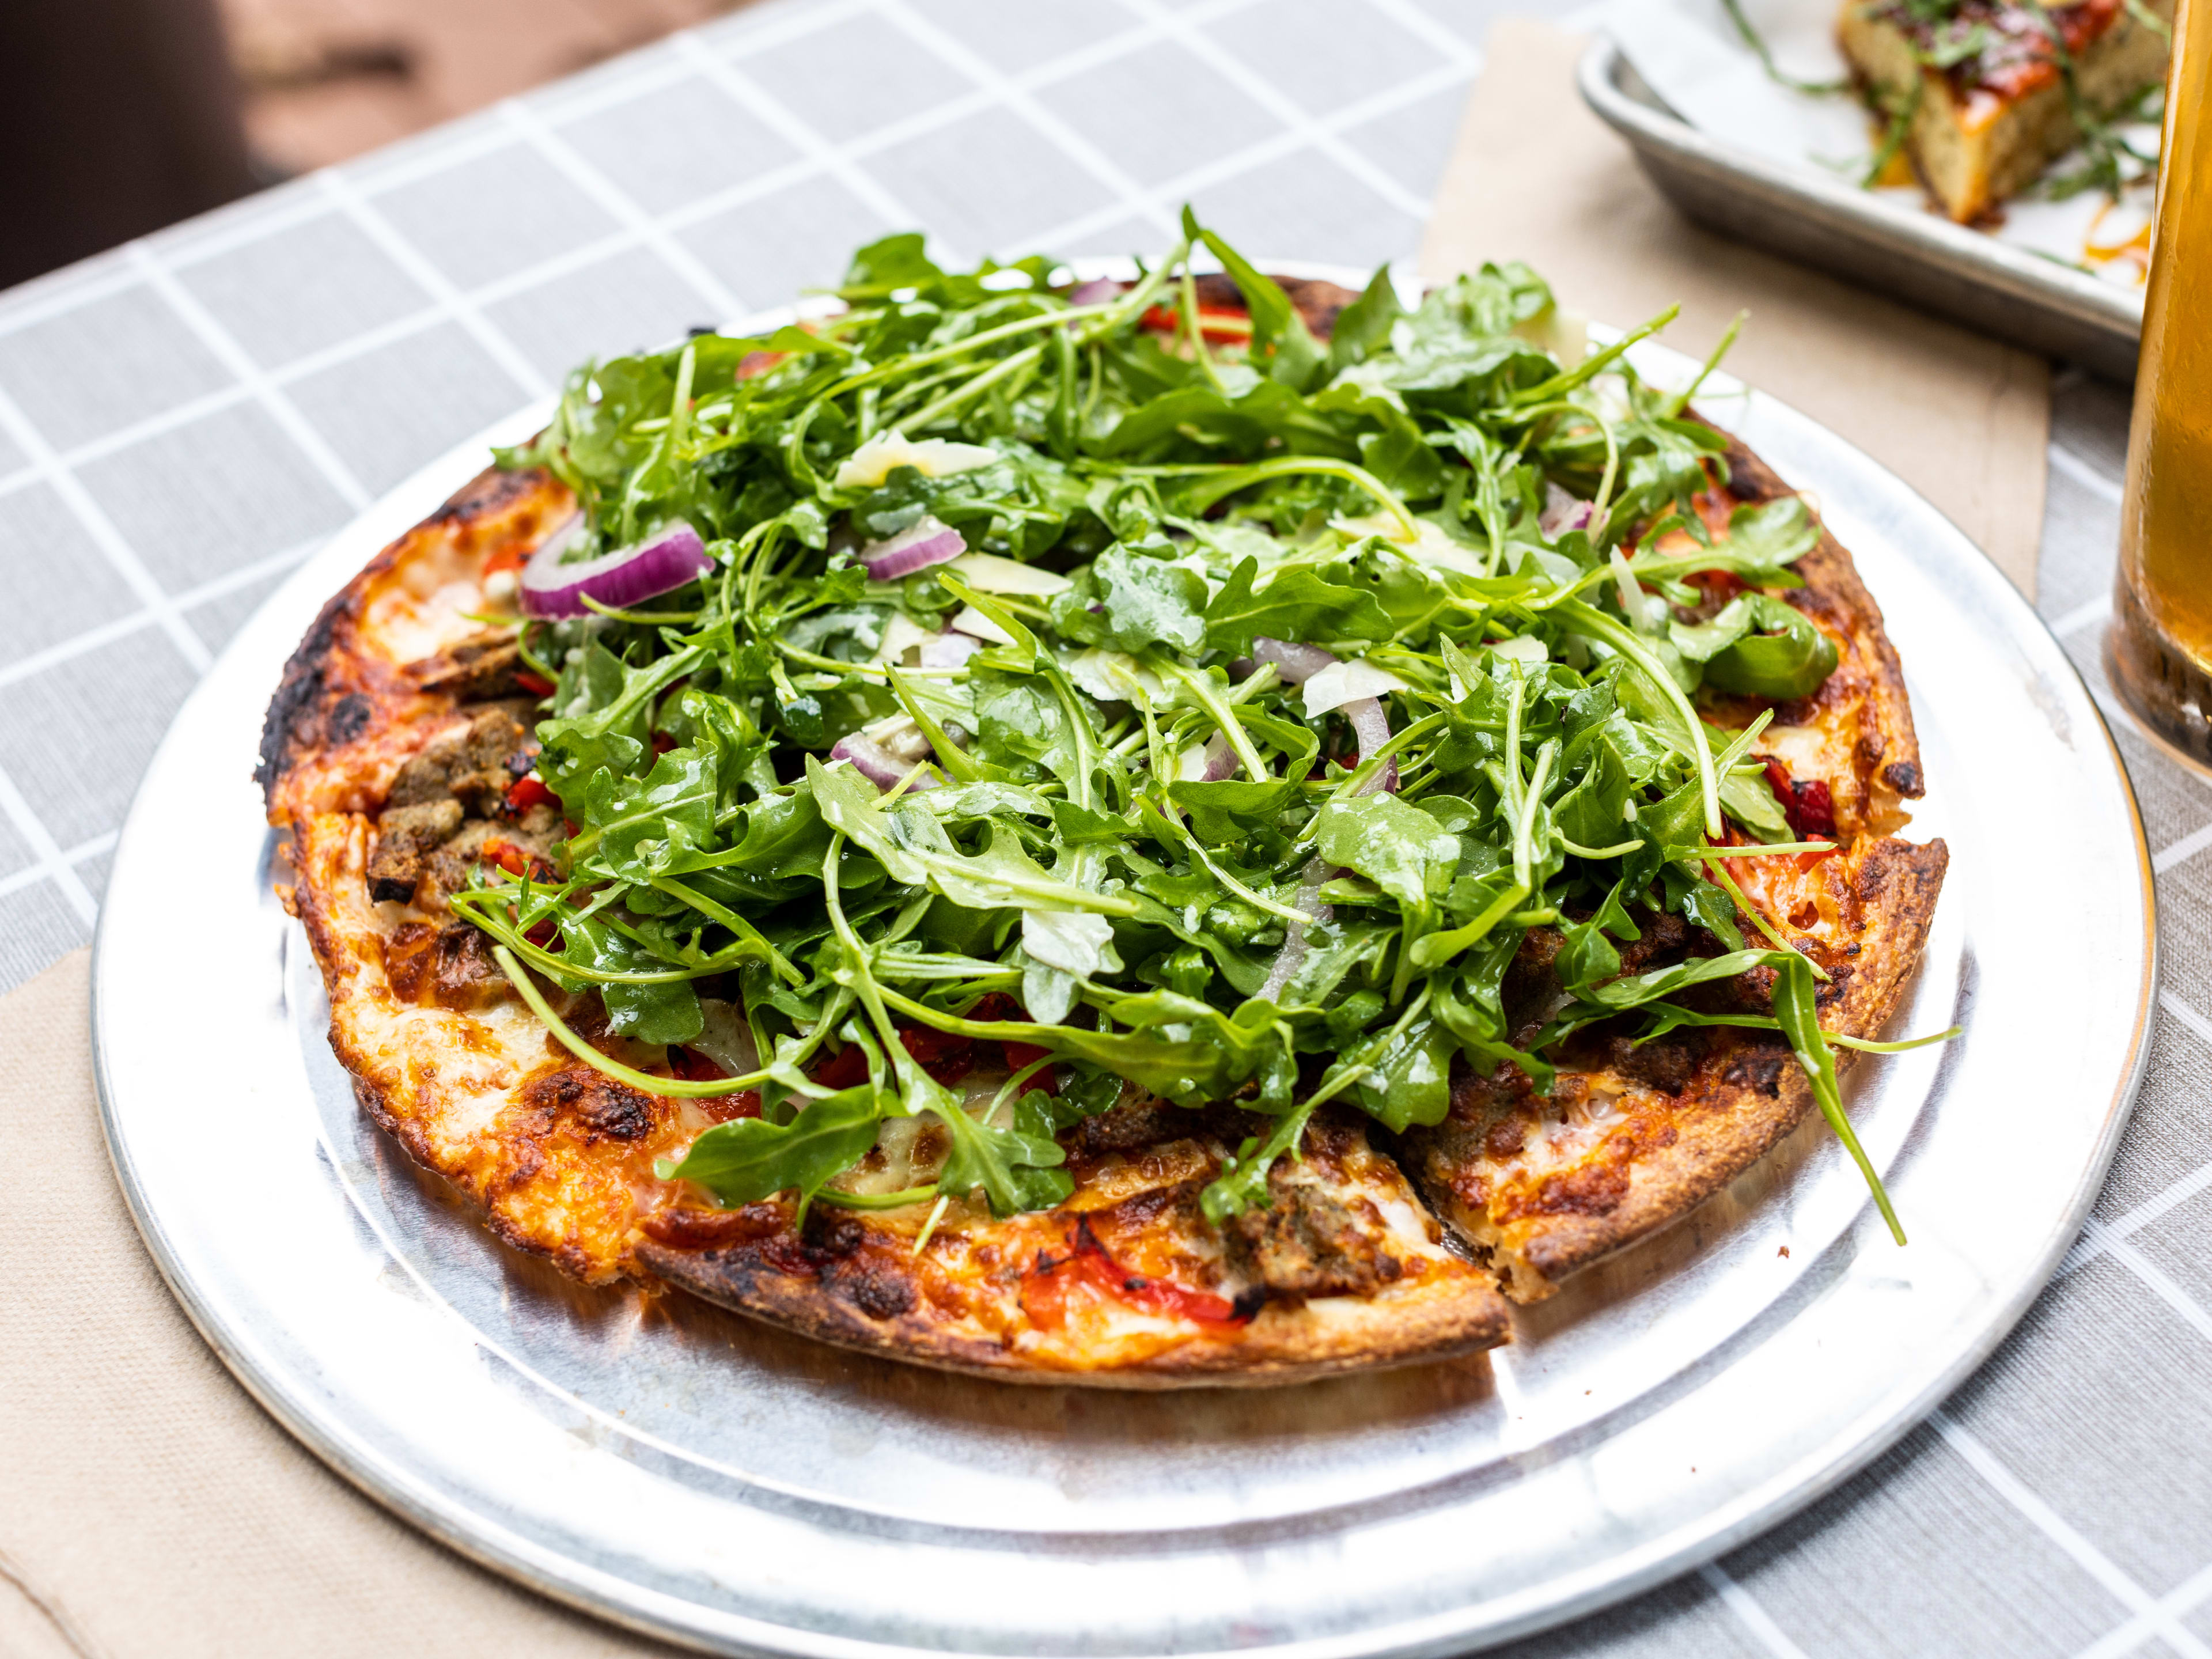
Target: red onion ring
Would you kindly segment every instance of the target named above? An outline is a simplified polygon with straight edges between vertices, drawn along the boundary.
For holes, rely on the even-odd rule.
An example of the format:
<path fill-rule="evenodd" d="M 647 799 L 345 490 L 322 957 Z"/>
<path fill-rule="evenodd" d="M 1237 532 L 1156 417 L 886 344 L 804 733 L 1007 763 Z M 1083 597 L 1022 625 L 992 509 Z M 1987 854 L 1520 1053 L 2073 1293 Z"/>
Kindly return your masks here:
<path fill-rule="evenodd" d="M 1079 307 L 1098 304 L 1116 298 L 1122 291 L 1122 283 L 1114 279 L 1100 277 L 1091 279 L 1077 285 L 1066 296 L 1068 305 Z"/>
<path fill-rule="evenodd" d="M 1233 776 L 1240 769 L 1241 764 L 1225 735 L 1218 732 L 1208 740 L 1205 749 L 1205 768 L 1197 781 L 1209 782 L 1223 781 Z"/>
<path fill-rule="evenodd" d="M 1538 526 L 1540 532 L 1547 540 L 1554 540 L 1571 531 L 1587 528 L 1594 517 L 1593 503 L 1573 496 L 1556 485 L 1547 483 L 1547 504 L 1539 516 Z"/>
<path fill-rule="evenodd" d="M 1341 659 L 1319 647 L 1260 636 L 1254 641 L 1254 655 L 1258 660 L 1274 664 L 1283 682 L 1295 687 Z M 1341 710 L 1358 738 L 1362 756 L 1371 752 L 1391 737 L 1389 721 L 1379 699 L 1366 696 L 1342 704 Z M 1383 791 L 1395 793 L 1398 783 L 1398 773 L 1394 757 L 1381 773 L 1361 788 L 1361 794 Z"/>
<path fill-rule="evenodd" d="M 959 532 L 926 514 L 908 528 L 891 537 L 864 546 L 857 556 L 872 580 L 894 581 L 927 568 L 948 562 L 967 551 L 967 544 Z"/>
<path fill-rule="evenodd" d="M 583 601 L 586 596 L 601 605 L 621 609 L 681 587 L 714 568 L 698 533 L 686 520 L 672 520 L 635 544 L 581 562 L 563 563 L 561 557 L 581 536 L 584 521 L 580 514 L 544 542 L 521 570 L 519 584 L 521 605 L 526 616 L 549 619 L 580 617 L 592 614 Z"/>
<path fill-rule="evenodd" d="M 1322 648 L 1307 644 L 1287 641 L 1261 635 L 1254 640 L 1253 656 L 1257 661 L 1274 664 L 1284 684 L 1297 686 L 1315 674 L 1341 659 Z"/>
<path fill-rule="evenodd" d="M 1307 924 L 1291 923 L 1287 926 L 1285 939 L 1257 995 L 1270 1001 L 1276 1000 L 1307 955 Z M 1307 864 L 1291 902 L 1292 908 L 1306 914 L 1314 921 L 1332 921 L 1333 910 L 1317 901 L 1318 890 L 1339 872 L 1318 855 Z"/>
<path fill-rule="evenodd" d="M 1361 758 L 1367 757 L 1389 740 L 1391 733 L 1387 714 L 1378 698 L 1361 698 L 1343 705 L 1340 712 L 1346 716 L 1359 742 Z M 1364 794 L 1380 792 L 1395 793 L 1399 779 L 1394 756 L 1380 774 L 1367 781 L 1357 793 Z"/>

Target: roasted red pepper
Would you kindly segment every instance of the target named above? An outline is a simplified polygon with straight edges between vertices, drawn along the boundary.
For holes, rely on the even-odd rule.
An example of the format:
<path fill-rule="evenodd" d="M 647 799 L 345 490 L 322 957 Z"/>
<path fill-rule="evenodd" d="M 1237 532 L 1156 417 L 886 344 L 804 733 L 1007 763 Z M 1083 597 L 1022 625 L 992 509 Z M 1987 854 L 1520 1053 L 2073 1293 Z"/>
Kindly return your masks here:
<path fill-rule="evenodd" d="M 732 1075 L 714 1059 L 696 1048 L 672 1045 L 666 1050 L 670 1068 L 678 1079 L 688 1081 L 710 1081 L 721 1079 Z M 727 1095 L 699 1097 L 698 1103 L 707 1115 L 720 1122 L 760 1116 L 763 1099 L 759 1091 L 748 1090 Z"/>
<path fill-rule="evenodd" d="M 1070 1254 L 1056 1259 L 1041 1252 L 1030 1273 L 1023 1279 L 1022 1302 L 1025 1316 L 1040 1329 L 1058 1329 L 1066 1322 L 1067 1291 L 1080 1284 L 1097 1295 L 1159 1317 L 1177 1318 L 1203 1324 L 1232 1326 L 1248 1323 L 1256 1310 L 1243 1310 L 1228 1298 L 1128 1272 L 1114 1262 L 1085 1217 L 1079 1220 L 1070 1239 Z"/>
<path fill-rule="evenodd" d="M 1017 1000 L 1004 992 L 987 993 L 969 1012 L 967 1018 L 977 1021 L 1028 1021 L 1027 1012 Z M 1000 1043 L 1004 1062 L 1010 1073 L 1017 1073 L 1052 1051 L 1039 1045 L 1003 1040 Z M 1055 1096 L 1060 1091 L 1054 1068 L 1048 1066 L 1030 1078 L 1024 1087 L 1038 1089 Z"/>
<path fill-rule="evenodd" d="M 542 780 L 532 773 L 526 774 L 514 783 L 506 793 L 505 804 L 510 812 L 519 817 L 533 806 L 548 803 L 557 804 L 557 799 Z"/>
<path fill-rule="evenodd" d="M 1249 342 L 1252 331 L 1249 313 L 1240 308 L 1200 305 L 1197 309 L 1200 337 L 1205 340 L 1215 343 Z M 1141 318 L 1140 327 L 1155 331 L 1174 334 L 1182 328 L 1179 307 L 1164 303 L 1152 307 Z"/>
<path fill-rule="evenodd" d="M 897 1030 L 902 1043 L 923 1070 L 941 1084 L 951 1085 L 964 1078 L 976 1064 L 972 1039 L 922 1026 L 908 1026 Z M 850 1044 L 830 1059 L 818 1064 L 811 1075 L 811 1080 L 834 1089 L 851 1088 L 866 1080 L 867 1073 L 865 1051 L 857 1044 Z"/>
<path fill-rule="evenodd" d="M 857 1086 L 867 1079 L 868 1073 L 866 1053 L 858 1043 L 851 1043 L 836 1054 L 818 1062 L 809 1074 L 811 1080 L 826 1088 L 842 1090 Z"/>
<path fill-rule="evenodd" d="M 514 676 L 515 683 L 520 688 L 540 698 L 550 696 L 556 690 L 554 684 L 537 673 L 525 670 L 517 670 Z"/>
<path fill-rule="evenodd" d="M 1832 791 L 1826 781 L 1796 781 L 1781 761 L 1770 756 L 1764 760 L 1766 776 L 1792 830 L 1800 839 L 1834 839 L 1837 834 Z M 1826 852 L 1803 855 L 1810 861 L 1827 855 Z"/>
<path fill-rule="evenodd" d="M 1686 573 L 1684 581 L 1698 587 L 1713 599 L 1724 602 L 1744 591 L 1746 585 L 1734 572 L 1718 569 L 1707 569 Z"/>
<path fill-rule="evenodd" d="M 478 860 L 495 864 L 511 876 L 520 878 L 526 874 L 534 881 L 544 882 L 553 880 L 557 873 L 550 863 L 512 842 L 496 836 L 487 838 L 478 848 Z"/>

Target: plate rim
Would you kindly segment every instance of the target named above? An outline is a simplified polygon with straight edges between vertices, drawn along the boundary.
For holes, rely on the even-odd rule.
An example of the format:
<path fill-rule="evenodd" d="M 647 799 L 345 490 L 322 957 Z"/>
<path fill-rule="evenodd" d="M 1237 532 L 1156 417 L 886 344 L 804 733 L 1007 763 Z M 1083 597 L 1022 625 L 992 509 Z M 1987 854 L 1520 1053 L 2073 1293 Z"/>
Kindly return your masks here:
<path fill-rule="evenodd" d="M 1547 1601 L 1484 1626 L 1481 1601 L 1334 1637 L 1294 1638 L 1264 1648 L 1281 1659 L 1371 1659 L 1474 1651 L 1589 1615 L 1707 1563 L 1784 1521 L 1857 1474 L 1917 1426 L 1991 1356 L 2050 1283 L 2101 1189 L 2148 1067 L 2161 962 L 2154 874 L 2139 802 L 2106 712 L 2042 616 L 1984 557 L 1972 579 L 2017 622 L 2027 618 L 2079 689 L 2118 787 L 2130 837 L 2142 922 L 2142 963 L 2124 1062 L 2111 1091 L 2100 1133 L 2030 1269 L 1916 1394 L 1895 1402 L 1875 1401 L 1881 1420 L 1841 1431 L 1806 1455 L 1819 1466 L 1727 1517 L 1718 1507 L 1674 1529 L 1647 1559 L 1607 1572 L 1637 1550 L 1600 1552 L 1587 1567 L 1551 1581 L 1571 1587 Z M 106 984 L 112 911 L 102 905 L 90 958 L 91 1036 L 103 1140 L 135 1227 L 173 1296 L 217 1358 L 265 1413 L 356 1490 L 462 1556 L 561 1604 L 641 1634 L 703 1650 L 826 1659 L 940 1659 L 951 1650 L 848 1637 L 717 1609 L 714 1617 L 736 1639 L 681 1620 L 680 1610 L 695 1605 L 518 1534 L 494 1516 L 441 1495 L 316 1412 L 309 1390 L 228 1331 L 183 1261 L 142 1179 L 114 1103 Z M 414 471 L 348 520 L 256 610 L 258 614 L 318 574 L 333 543 L 354 540 L 368 523 L 430 495 L 424 514 L 483 470 L 486 448 L 552 405 L 546 396 L 532 400 Z M 1811 416 L 1749 386 L 1747 394 L 1853 457 L 1929 514 L 1943 515 L 1906 483 Z M 1314 260 L 1254 259 L 1269 272 L 1364 285 L 1364 272 Z M 1126 275 L 1130 261 L 1119 258 L 1066 260 L 1079 275 Z M 133 845 L 144 792 L 143 778 L 126 813 L 115 857 Z M 722 331 L 751 331 L 787 318 L 793 307 L 752 313 Z M 200 690 L 194 688 L 155 751 L 158 757 Z"/>

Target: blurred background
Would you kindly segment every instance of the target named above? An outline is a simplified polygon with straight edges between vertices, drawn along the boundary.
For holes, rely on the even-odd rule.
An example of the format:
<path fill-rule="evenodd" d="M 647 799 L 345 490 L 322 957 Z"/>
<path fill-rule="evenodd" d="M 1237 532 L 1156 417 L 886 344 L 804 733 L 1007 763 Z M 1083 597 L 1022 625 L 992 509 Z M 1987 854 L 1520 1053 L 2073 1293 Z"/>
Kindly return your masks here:
<path fill-rule="evenodd" d="M 295 174 L 344 159 L 736 8 L 744 0 L 0 0 L 0 59 L 11 69 L 9 95 L 0 106 L 0 287 L 10 285 Z"/>

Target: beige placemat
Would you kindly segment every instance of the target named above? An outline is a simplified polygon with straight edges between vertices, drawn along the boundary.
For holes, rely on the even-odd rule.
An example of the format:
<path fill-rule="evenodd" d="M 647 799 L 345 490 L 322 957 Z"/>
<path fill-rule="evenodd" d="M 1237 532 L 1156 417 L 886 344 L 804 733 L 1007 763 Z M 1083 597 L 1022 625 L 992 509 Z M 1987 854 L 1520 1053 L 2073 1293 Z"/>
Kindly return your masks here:
<path fill-rule="evenodd" d="M 139 1241 L 114 1181 L 100 1125 L 89 1058 L 87 951 L 79 950 L 0 1001 L 0 1655 L 99 1659 L 482 1659 L 492 1653 L 564 1659 L 672 1653 L 526 1593 L 434 1544 L 345 1485 L 267 1417 L 222 1369 L 173 1302 Z"/>
<path fill-rule="evenodd" d="M 1432 280 L 1496 259 L 1522 258 L 1547 276 L 1565 304 L 1619 326 L 1632 326 L 1679 301 L 1683 311 L 1663 337 L 1680 350 L 1702 359 L 1741 308 L 1751 315 L 1726 364 L 1730 372 L 1820 421 L 1897 472 L 1956 522 L 2031 599 L 2042 524 L 2050 404 L 2049 369 L 2043 359 L 1700 229 L 1679 215 L 1641 173 L 1626 146 L 1581 102 L 1573 69 L 1588 40 L 1528 19 L 1498 21 L 1438 195 L 1422 252 L 1422 271 Z"/>

